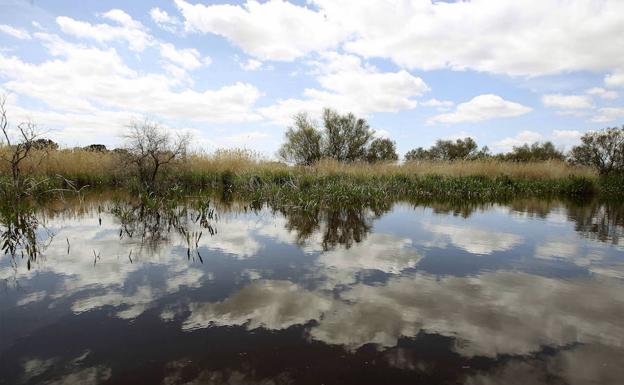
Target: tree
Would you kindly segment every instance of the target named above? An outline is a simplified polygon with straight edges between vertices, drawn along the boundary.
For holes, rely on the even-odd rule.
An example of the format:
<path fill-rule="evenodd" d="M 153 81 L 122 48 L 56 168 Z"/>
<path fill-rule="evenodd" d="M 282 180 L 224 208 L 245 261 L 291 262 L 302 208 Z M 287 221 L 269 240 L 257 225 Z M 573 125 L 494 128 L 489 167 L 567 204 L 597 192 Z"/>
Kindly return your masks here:
<path fill-rule="evenodd" d="M 55 142 L 49 139 L 40 138 L 33 141 L 33 149 L 40 150 L 57 150 L 60 146 Z"/>
<path fill-rule="evenodd" d="M 477 144 L 470 136 L 463 139 L 458 139 L 454 141 L 450 140 L 438 140 L 435 145 L 427 150 L 421 147 L 409 151 L 405 156 L 406 161 L 426 160 L 435 161 L 473 160 L 489 156 L 489 148 L 483 147 L 480 151 Z"/>
<path fill-rule="evenodd" d="M 594 167 L 603 175 L 615 172 L 620 172 L 624 171 L 624 125 L 621 128 L 615 127 L 593 132 L 589 132 L 581 137 L 581 145 L 573 147 L 570 153 L 570 159 L 573 163 L 583 165 Z"/>
<path fill-rule="evenodd" d="M 352 114 L 341 115 L 333 110 L 326 108 L 323 113 L 323 120 L 325 131 L 324 136 L 324 147 L 323 156 L 343 162 L 351 162 L 365 160 L 367 153 L 367 146 L 373 137 L 374 133 L 370 128 L 366 120 L 356 117 Z"/>
<path fill-rule="evenodd" d="M 519 162 L 544 161 L 549 160 L 565 160 L 565 156 L 563 152 L 557 149 L 552 142 L 548 141 L 543 143 L 536 142 L 530 145 L 528 143 L 521 146 L 514 146 L 511 152 L 501 155 L 500 158 L 504 160 Z"/>
<path fill-rule="evenodd" d="M 91 144 L 82 148 L 86 151 L 97 152 L 107 152 L 108 150 L 105 145 L 101 144 Z"/>
<path fill-rule="evenodd" d="M 322 153 L 321 144 L 322 138 L 322 134 L 318 129 L 315 122 L 310 119 L 308 115 L 304 113 L 299 113 L 294 118 L 294 126 L 289 127 L 285 135 L 285 142 L 278 151 L 279 156 L 284 160 L 288 162 L 293 162 L 300 165 L 312 165 L 321 159 Z"/>
<path fill-rule="evenodd" d="M 333 110 L 326 108 L 323 113 L 323 130 L 319 129 L 317 124 L 306 114 L 298 114 L 294 116 L 294 125 L 288 129 L 285 135 L 285 141 L 277 153 L 283 160 L 301 165 L 311 165 L 324 157 L 343 162 L 367 161 L 369 145 L 374 135 L 374 131 L 369 126 L 365 119 L 358 118 L 351 114 L 342 115 Z"/>
<path fill-rule="evenodd" d="M 387 138 L 377 138 L 372 141 L 367 151 L 367 161 L 371 163 L 383 161 L 398 161 L 398 155 L 396 151 L 396 147 L 395 142 Z"/>
<path fill-rule="evenodd" d="M 174 138 L 158 124 L 146 120 L 142 122 L 134 122 L 129 125 L 129 131 L 125 136 L 125 146 L 127 162 L 135 168 L 138 174 L 141 184 L 150 190 L 154 189 L 159 171 L 178 160 L 186 155 L 191 138 L 189 134 L 181 134 Z"/>
<path fill-rule="evenodd" d="M 23 161 L 28 158 L 31 153 L 35 148 L 39 135 L 36 124 L 29 122 L 22 122 L 17 125 L 16 130 L 17 132 L 15 136 L 11 135 L 9 125 L 6 108 L 6 96 L 0 95 L 0 130 L 2 133 L 3 148 L 0 152 L 0 159 L 8 165 L 11 173 L 13 191 L 18 198 L 24 194 L 22 170 Z"/>

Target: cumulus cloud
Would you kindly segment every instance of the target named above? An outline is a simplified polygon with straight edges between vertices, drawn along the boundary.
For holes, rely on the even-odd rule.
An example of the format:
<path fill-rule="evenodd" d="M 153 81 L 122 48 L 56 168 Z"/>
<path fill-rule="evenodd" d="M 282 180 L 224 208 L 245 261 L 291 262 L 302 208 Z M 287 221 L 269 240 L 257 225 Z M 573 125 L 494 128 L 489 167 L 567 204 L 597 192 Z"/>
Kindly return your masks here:
<path fill-rule="evenodd" d="M 591 120 L 592 122 L 601 123 L 606 123 L 614 121 L 618 119 L 624 118 L 624 107 L 607 107 L 605 108 L 600 108 L 597 114 Z"/>
<path fill-rule="evenodd" d="M 239 64 L 241 68 L 245 71 L 254 71 L 260 69 L 262 66 L 262 62 L 258 60 L 254 59 L 248 59 L 247 61 L 240 63 Z"/>
<path fill-rule="evenodd" d="M 453 105 L 454 107 L 454 102 L 452 101 L 444 100 L 440 100 L 433 98 L 421 103 L 420 104 L 420 105 L 426 107 L 433 107 L 437 109 L 435 110 L 442 111 L 448 111 Z"/>
<path fill-rule="evenodd" d="M 359 1 L 314 0 L 328 20 L 350 31 L 354 37 L 345 43 L 346 50 L 370 57 L 386 57 L 407 68 L 430 69 L 449 68 L 458 70 L 471 69 L 485 72 L 535 76 L 578 70 L 605 70 L 624 67 L 624 58 L 618 53 L 624 50 L 624 26 L 619 15 L 624 14 L 624 3 L 617 0 L 596 1 L 583 0 L 572 3 L 564 0 L 491 1 L 443 2 L 398 0 L 390 8 L 381 0 L 367 2 L 365 6 Z M 607 36 L 610 44 L 603 44 Z M 469 40 L 479 44 L 465 44 Z"/>
<path fill-rule="evenodd" d="M 0 31 L 13 37 L 22 40 L 27 40 L 31 39 L 31 35 L 26 30 L 15 28 L 9 25 L 4 24 L 0 24 Z"/>
<path fill-rule="evenodd" d="M 587 90 L 586 93 L 590 95 L 594 95 L 606 100 L 611 100 L 616 99 L 619 97 L 619 93 L 615 91 L 611 90 L 607 90 L 603 88 L 599 87 L 594 87 Z"/>
<path fill-rule="evenodd" d="M 242 5 L 219 4 L 215 5 L 191 4 L 183 0 L 175 0 L 176 5 L 184 17 L 187 30 L 218 35 L 226 38 L 241 48 L 250 55 L 263 60 L 274 60 L 291 61 L 313 51 L 321 51 L 337 46 L 338 42 L 347 36 L 341 28 L 334 23 L 328 22 L 322 13 L 314 11 L 304 6 L 298 6 L 284 0 L 270 0 L 266 2 L 261 2 L 250 0 Z"/>
<path fill-rule="evenodd" d="M 330 307 L 332 300 L 329 296 L 304 290 L 295 284 L 287 281 L 256 281 L 221 302 L 215 303 L 194 303 L 190 305 L 190 314 L 183 325 L 183 329 L 189 330 L 211 326 L 246 325 L 248 329 L 263 327 L 269 329 L 283 329 L 293 325 L 303 324 L 310 320 L 319 319 L 321 314 Z"/>
<path fill-rule="evenodd" d="M 606 76 L 604 80 L 605 84 L 610 87 L 624 87 L 624 70 L 618 70 Z"/>
<path fill-rule="evenodd" d="M 131 49 L 138 52 L 142 51 L 153 42 L 153 38 L 140 22 L 133 20 L 131 16 L 118 9 L 114 9 L 103 14 L 101 16 L 117 23 L 119 25 L 101 24 L 92 24 L 87 22 L 81 21 L 65 16 L 60 16 L 56 18 L 56 22 L 64 33 L 80 38 L 94 40 L 100 43 L 122 40 L 126 41 Z"/>
<path fill-rule="evenodd" d="M 512 137 L 505 138 L 501 140 L 494 143 L 494 146 L 498 149 L 502 151 L 506 151 L 510 150 L 514 147 L 524 145 L 522 144 L 532 143 L 543 139 L 543 136 L 539 133 L 529 130 L 525 130 Z"/>
<path fill-rule="evenodd" d="M 176 28 L 182 23 L 177 17 L 169 15 L 166 11 L 160 9 L 160 8 L 156 7 L 151 9 L 149 13 L 152 20 L 155 23 L 162 29 L 169 32 L 174 32 L 178 29 Z"/>
<path fill-rule="evenodd" d="M 189 70 L 193 70 L 205 65 L 210 64 L 211 60 L 210 58 L 202 58 L 198 50 L 194 49 L 194 48 L 178 49 L 172 44 L 168 43 L 160 43 L 159 47 L 161 56 L 175 64 L 179 65 L 185 69 Z"/>
<path fill-rule="evenodd" d="M 377 112 L 393 112 L 415 108 L 418 103 L 414 98 L 430 90 L 427 84 L 420 78 L 412 75 L 404 70 L 393 72 L 381 72 L 377 69 L 362 62 L 358 57 L 351 55 L 343 55 L 333 52 L 321 54 L 321 60 L 311 63 L 315 68 L 313 72 L 322 88 L 306 88 L 303 93 L 304 99 L 283 99 L 272 105 L 258 110 L 264 115 L 276 123 L 285 125 L 290 123 L 293 115 L 299 112 L 307 112 L 314 116 L 318 116 L 324 107 L 331 107 L 343 112 L 351 112 L 361 115 Z"/>
<path fill-rule="evenodd" d="M 48 124 L 56 122 L 67 128 L 75 127 L 79 131 L 100 135 L 124 127 L 130 117 L 145 114 L 164 119 L 186 119 L 209 122 L 239 122 L 256 120 L 260 117 L 252 111 L 261 91 L 249 84 L 239 82 L 216 89 L 197 90 L 182 87 L 178 79 L 163 74 L 138 72 L 127 66 L 115 49 L 91 47 L 69 43 L 55 35 L 36 33 L 35 37 L 41 40 L 52 58 L 37 64 L 26 62 L 17 57 L 0 54 L 0 74 L 9 80 L 2 84 L 5 89 L 18 95 L 27 96 L 48 104 L 46 110 L 12 108 L 12 112 L 25 117 L 32 115 L 41 118 L 36 120 Z M 186 51 L 176 59 L 183 65 L 192 68 L 198 64 L 199 59 L 194 51 Z M 165 50 L 173 47 L 163 46 Z"/>
<path fill-rule="evenodd" d="M 441 123 L 448 123 L 450 124 L 468 122 L 478 122 L 491 119 L 521 116 L 530 112 L 531 108 L 515 102 L 508 101 L 497 95 L 491 94 L 483 94 L 475 97 L 469 101 L 458 105 L 455 111 L 434 116 L 428 120 L 428 124 Z"/>
<path fill-rule="evenodd" d="M 523 238 L 516 234 L 500 232 L 484 229 L 465 226 L 459 226 L 443 224 L 432 224 L 428 223 L 423 226 L 425 230 L 429 231 L 437 235 L 447 238 L 456 246 L 472 254 L 490 254 L 494 252 L 506 251 L 511 249 L 522 242 Z"/>
<path fill-rule="evenodd" d="M 590 96 L 584 95 L 572 95 L 552 94 L 542 96 L 542 101 L 545 106 L 548 107 L 564 109 L 586 109 L 593 108 L 593 102 Z"/>
<path fill-rule="evenodd" d="M 132 51 L 142 52 L 148 47 L 156 47 L 162 58 L 168 61 L 163 66 L 167 71 L 179 79 L 189 79 L 185 70 L 193 70 L 205 65 L 209 65 L 212 60 L 208 57 L 202 57 L 198 50 L 194 48 L 176 48 L 173 44 L 159 41 L 152 36 L 144 26 L 122 10 L 113 9 L 100 16 L 118 24 L 117 26 L 106 24 L 92 24 L 87 22 L 75 20 L 65 16 L 59 16 L 56 20 L 62 31 L 79 38 L 95 40 L 101 44 L 118 40 L 125 40 Z M 171 22 L 171 18 L 167 19 L 167 13 L 155 8 L 150 13 L 153 19 L 163 23 L 167 20 Z M 175 70 L 171 65 L 177 66 L 180 70 Z"/>
<path fill-rule="evenodd" d="M 607 71 L 624 67 L 624 59 L 618 53 L 624 50 L 624 27 L 619 16 L 624 12 L 624 4 L 617 0 L 583 0 L 572 3 L 562 0 L 496 1 L 442 2 L 398 0 L 390 7 L 381 0 L 368 1 L 364 7 L 360 1 L 312 0 L 317 9 L 297 5 L 281 0 L 273 0 L 263 3 L 251 0 L 242 5 L 193 5 L 183 0 L 176 0 L 176 4 L 184 17 L 187 29 L 224 36 L 246 52 L 261 59 L 280 60 L 291 60 L 313 51 L 320 51 L 343 43 L 347 50 L 364 56 L 388 58 L 403 67 L 424 70 L 447 68 L 458 70 L 471 69 L 485 72 L 535 76 L 579 70 Z M 609 37 L 609 44 L 604 44 L 605 37 Z M 465 44 L 476 40 L 480 44 Z M 614 77 L 610 82 L 617 83 Z"/>

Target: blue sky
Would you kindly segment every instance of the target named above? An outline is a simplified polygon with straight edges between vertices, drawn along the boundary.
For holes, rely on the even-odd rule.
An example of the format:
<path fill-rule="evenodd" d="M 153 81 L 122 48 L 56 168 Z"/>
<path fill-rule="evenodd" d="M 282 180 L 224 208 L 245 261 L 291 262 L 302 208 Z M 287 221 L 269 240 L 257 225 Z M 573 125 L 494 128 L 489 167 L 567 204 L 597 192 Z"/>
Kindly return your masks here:
<path fill-rule="evenodd" d="M 11 121 L 34 120 L 50 137 L 69 147 L 97 143 L 118 146 L 125 127 L 134 120 L 149 118 L 168 128 L 193 133 L 195 147 L 210 151 L 220 147 L 243 147 L 273 156 L 294 113 L 305 112 L 317 117 L 324 106 L 366 117 L 379 135 L 395 139 L 400 152 L 434 143 L 436 139 L 470 136 L 498 153 L 525 142 L 550 140 L 567 149 L 586 131 L 624 124 L 624 2 L 619 0 L 477 0 L 458 2 L 419 0 L 369 0 L 253 1 L 243 2 L 180 0 L 146 1 L 44 1 L 0 0 L 0 93 L 8 95 L 7 107 Z"/>

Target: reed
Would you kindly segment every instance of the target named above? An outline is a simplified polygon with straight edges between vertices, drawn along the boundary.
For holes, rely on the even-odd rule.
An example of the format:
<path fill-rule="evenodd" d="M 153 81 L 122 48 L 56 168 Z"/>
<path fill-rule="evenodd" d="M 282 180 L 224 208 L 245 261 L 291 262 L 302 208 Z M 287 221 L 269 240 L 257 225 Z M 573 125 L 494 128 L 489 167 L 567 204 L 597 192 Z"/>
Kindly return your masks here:
<path fill-rule="evenodd" d="M 512 196 L 542 196 L 547 195 L 582 196 L 596 192 L 614 196 L 623 195 L 624 177 L 600 178 L 592 168 L 572 166 L 562 161 L 521 163 L 490 159 L 486 160 L 446 162 L 413 162 L 402 164 L 380 163 L 342 163 L 331 160 L 323 160 L 313 166 L 293 166 L 269 160 L 256 153 L 244 150 L 221 150 L 212 154 L 196 153 L 188 155 L 185 160 L 168 169 L 162 176 L 162 185 L 190 190 L 218 188 L 224 187 L 228 191 L 264 197 L 291 195 L 295 201 L 309 198 L 339 201 L 358 197 L 392 196 L 451 197 L 461 199 L 489 199 Z M 117 186 L 132 187 L 135 180 L 132 170 L 124 164 L 122 156 L 114 152 L 96 152 L 81 150 L 60 150 L 47 152 L 35 152 L 24 166 L 29 176 L 42 179 L 60 176 L 75 182 L 79 186 Z M 0 164 L 0 173 L 5 175 L 8 170 Z"/>

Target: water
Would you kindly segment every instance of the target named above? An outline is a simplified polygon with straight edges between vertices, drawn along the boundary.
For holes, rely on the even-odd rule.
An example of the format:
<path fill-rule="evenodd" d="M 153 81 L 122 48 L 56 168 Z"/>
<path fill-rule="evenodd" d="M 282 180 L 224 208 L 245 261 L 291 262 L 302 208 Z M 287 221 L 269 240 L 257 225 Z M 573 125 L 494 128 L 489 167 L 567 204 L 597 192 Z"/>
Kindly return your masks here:
<path fill-rule="evenodd" d="M 198 211 L 175 208 L 175 215 L 147 213 L 92 197 L 82 204 L 59 203 L 37 213 L 36 242 L 41 252 L 36 258 L 3 256 L 0 262 L 0 383 L 5 384 L 529 384 L 620 384 L 624 383 L 624 206 L 615 204 L 520 201 L 511 204 L 456 207 L 442 204 L 430 206 L 397 203 L 374 209 L 357 207 L 303 212 L 295 208 L 252 210 L 243 203 L 211 203 Z"/>

